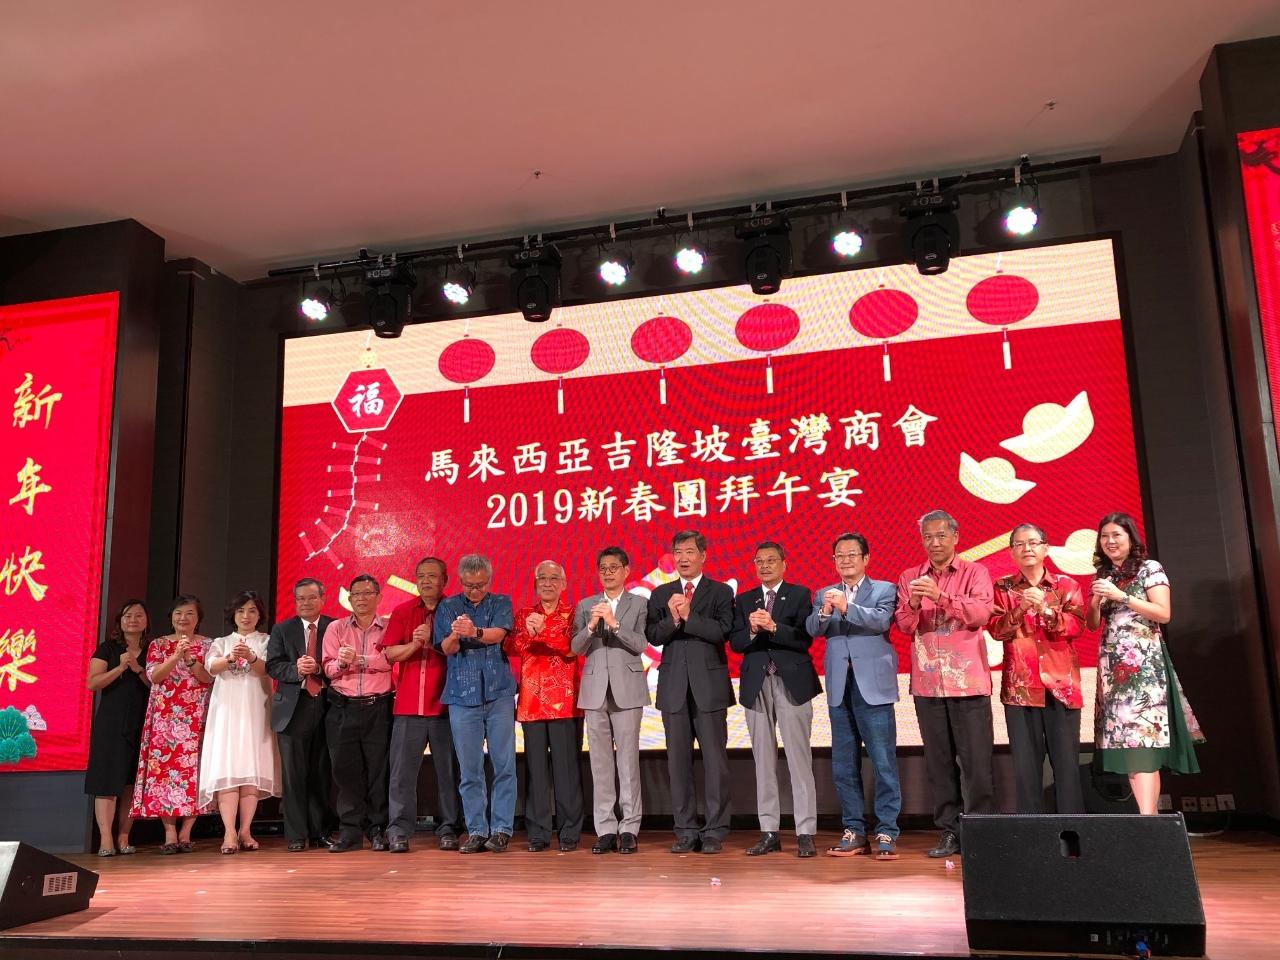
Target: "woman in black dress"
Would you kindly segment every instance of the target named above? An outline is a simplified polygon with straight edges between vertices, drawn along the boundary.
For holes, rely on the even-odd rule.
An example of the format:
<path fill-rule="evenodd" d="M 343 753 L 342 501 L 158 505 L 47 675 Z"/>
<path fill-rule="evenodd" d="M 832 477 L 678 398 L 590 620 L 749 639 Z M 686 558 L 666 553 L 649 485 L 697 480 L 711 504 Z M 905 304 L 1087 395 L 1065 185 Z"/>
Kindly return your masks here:
<path fill-rule="evenodd" d="M 145 634 L 149 626 L 149 615 L 142 600 L 131 599 L 124 602 L 113 622 L 107 639 L 97 648 L 90 662 L 87 688 L 101 694 L 92 729 L 85 792 L 95 797 L 95 815 L 101 838 L 98 856 L 127 855 L 136 852 L 129 839 L 132 822 L 129 813 L 139 754 L 140 738 L 148 697 L 149 682 L 144 669 L 146 654 Z M 117 821 L 117 810 L 119 815 L 113 842 L 113 822 Z"/>

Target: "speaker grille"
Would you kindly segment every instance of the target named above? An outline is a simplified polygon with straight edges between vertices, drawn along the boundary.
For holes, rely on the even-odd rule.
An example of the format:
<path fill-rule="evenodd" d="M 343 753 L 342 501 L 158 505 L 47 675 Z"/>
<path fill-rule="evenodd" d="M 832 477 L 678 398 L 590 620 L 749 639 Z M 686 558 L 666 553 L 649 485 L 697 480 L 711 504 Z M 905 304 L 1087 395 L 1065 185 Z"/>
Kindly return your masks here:
<path fill-rule="evenodd" d="M 65 873 L 44 874 L 43 890 L 42 896 L 52 896 L 76 893 L 78 875 L 75 871 Z"/>

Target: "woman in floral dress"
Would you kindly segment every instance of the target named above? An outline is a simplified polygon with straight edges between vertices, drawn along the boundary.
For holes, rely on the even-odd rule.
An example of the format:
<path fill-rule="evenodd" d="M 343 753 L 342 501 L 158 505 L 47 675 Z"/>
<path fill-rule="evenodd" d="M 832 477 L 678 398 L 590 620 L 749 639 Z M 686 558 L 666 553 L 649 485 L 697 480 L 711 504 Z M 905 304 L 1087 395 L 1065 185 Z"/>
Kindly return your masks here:
<path fill-rule="evenodd" d="M 211 677 L 202 663 L 210 641 L 195 633 L 203 614 L 199 599 L 190 595 L 177 596 L 169 611 L 174 633 L 152 641 L 147 655 L 146 670 L 152 684 L 142 738 L 131 817 L 161 818 L 166 833 L 162 853 L 172 854 L 192 851 L 191 834 L 196 818 L 200 747 Z"/>
<path fill-rule="evenodd" d="M 1178 773 L 1196 773 L 1199 769 L 1192 744 L 1204 739 L 1175 674 L 1161 628 L 1172 617 L 1169 581 L 1161 565 L 1148 557 L 1133 517 L 1115 512 L 1101 519 L 1094 559 L 1097 575 L 1091 586 L 1086 622 L 1091 630 L 1103 625 L 1097 671 L 1098 684 L 1095 741 L 1104 771 L 1127 775 L 1141 814 L 1157 814 L 1161 769 Z"/>

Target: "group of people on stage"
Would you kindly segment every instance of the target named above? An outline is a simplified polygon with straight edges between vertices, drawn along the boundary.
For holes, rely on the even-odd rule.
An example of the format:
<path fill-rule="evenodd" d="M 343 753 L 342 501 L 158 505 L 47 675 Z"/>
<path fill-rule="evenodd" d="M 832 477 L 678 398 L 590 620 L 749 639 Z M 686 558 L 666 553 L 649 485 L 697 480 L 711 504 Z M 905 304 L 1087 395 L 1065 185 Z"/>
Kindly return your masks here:
<path fill-rule="evenodd" d="M 816 790 L 810 743 L 813 698 L 822 690 L 809 647 L 822 636 L 833 767 L 844 833 L 827 854 L 896 860 L 901 796 L 896 747 L 897 656 L 888 635 L 892 623 L 910 637 L 910 678 L 939 838 L 927 855 L 944 858 L 960 851 L 962 813 L 995 813 L 991 684 L 983 631 L 1005 644 L 1001 693 L 1013 756 L 1017 812 L 1041 811 L 1044 759 L 1052 765 L 1057 812 L 1085 812 L 1077 761 L 1082 700 L 1075 638 L 1101 624 L 1095 742 L 1104 769 L 1128 775 L 1140 813 L 1156 813 L 1162 769 L 1194 773 L 1200 731 L 1172 668 L 1162 629 L 1172 613 L 1168 578 L 1148 554 L 1131 516 L 1110 513 L 1099 525 L 1094 578 L 1085 592 L 1072 578 L 1046 570 L 1047 537 L 1034 523 L 1017 525 L 1008 544 L 1017 572 L 993 582 L 985 566 L 958 557 L 959 526 L 940 509 L 918 521 L 925 559 L 890 582 L 870 578 L 871 546 L 861 533 L 839 534 L 831 548 L 836 581 L 816 592 L 787 580 L 785 548 L 774 540 L 761 541 L 752 558 L 757 582 L 739 594 L 704 573 L 708 544 L 697 530 L 680 531 L 671 540 L 677 577 L 642 597 L 627 590 L 631 564 L 625 549 L 608 545 L 595 558 L 601 590 L 573 604 L 567 599 L 565 567 L 551 559 L 536 565 L 533 602 L 516 610 L 510 598 L 490 591 L 491 562 L 477 553 L 461 557 L 453 570 L 460 590 L 446 596 L 451 573 L 443 559 L 427 556 L 414 568 L 418 596 L 378 617 L 379 582 L 362 574 L 348 585 L 350 617 L 324 616 L 324 585 L 309 577 L 294 585 L 295 614 L 263 634 L 264 608 L 256 593 L 241 593 L 226 610 L 236 630 L 212 642 L 194 632 L 203 614 L 195 597 L 178 597 L 169 613 L 174 632 L 146 643 L 146 607 L 129 600 L 91 663 L 89 688 L 102 691 L 86 787 L 95 797 L 103 854 L 128 853 L 131 817 L 159 817 L 166 827 L 164 853 L 188 851 L 194 815 L 216 806 L 224 825 L 223 854 L 257 848 L 249 829 L 259 797 L 281 794 L 287 849 L 378 850 L 407 853 L 416 823 L 418 775 L 427 745 L 437 777 L 437 846 L 466 853 L 507 851 L 514 828 L 516 800 L 515 723 L 522 724 L 527 770 L 525 813 L 529 851 L 577 849 L 585 815 L 579 759 L 585 725 L 593 795 L 594 854 L 636 852 L 643 809 L 639 757 L 641 717 L 651 699 L 641 655 L 649 644 L 662 650 L 655 701 L 664 724 L 676 853 L 720 853 L 730 822 L 726 710 L 735 700 L 726 650 L 742 653 L 738 698 L 745 710 L 754 761 L 760 838 L 744 852 L 754 857 L 782 849 L 778 748 L 780 738 L 791 785 L 798 857 L 816 856 Z M 860 765 L 864 749 L 876 780 L 871 810 L 866 811 Z M 701 750 L 703 806 L 698 815 L 694 742 Z M 328 801 L 336 791 L 337 838 Z"/>

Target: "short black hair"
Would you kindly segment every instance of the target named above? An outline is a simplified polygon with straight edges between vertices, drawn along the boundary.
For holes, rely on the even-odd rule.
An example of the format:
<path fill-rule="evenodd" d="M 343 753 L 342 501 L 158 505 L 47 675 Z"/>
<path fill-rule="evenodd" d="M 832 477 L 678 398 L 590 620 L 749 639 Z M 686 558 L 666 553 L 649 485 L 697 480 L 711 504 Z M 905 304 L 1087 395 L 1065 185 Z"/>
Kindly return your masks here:
<path fill-rule="evenodd" d="M 861 551 L 864 556 L 869 556 L 869 546 L 866 537 L 860 533 L 856 532 L 845 532 L 838 536 L 833 543 L 832 550 L 833 556 L 838 549 L 840 543 L 848 541 L 854 541 L 859 544 Z"/>
<path fill-rule="evenodd" d="M 299 579 L 294 585 L 293 590 L 295 596 L 299 589 L 308 586 L 316 586 L 322 598 L 325 593 L 324 583 L 317 579 L 309 577 Z"/>
<path fill-rule="evenodd" d="M 1016 525 L 1010 532 L 1009 544 L 1011 548 L 1019 531 L 1026 530 L 1034 531 L 1036 535 L 1039 539 L 1047 541 L 1047 536 L 1042 528 L 1033 523 L 1028 522 L 1024 522 Z"/>
<path fill-rule="evenodd" d="M 371 575 L 366 573 L 362 573 L 353 578 L 347 589 L 349 593 L 353 591 L 357 583 L 367 582 L 373 585 L 375 589 L 375 593 L 380 593 L 380 583 Z"/>
<path fill-rule="evenodd" d="M 259 617 L 256 629 L 262 632 L 267 632 L 270 626 L 267 614 L 266 606 L 261 597 L 255 590 L 245 590 L 235 595 L 224 608 L 224 616 L 226 623 L 234 627 L 234 615 L 237 610 L 249 603 L 253 603 L 258 611 Z"/>
<path fill-rule="evenodd" d="M 433 556 L 426 556 L 421 559 L 415 564 L 414 569 L 415 576 L 422 565 L 429 563 L 434 563 L 439 567 L 443 577 L 447 580 L 448 576 L 448 569 L 446 563 L 440 558 Z"/>
<path fill-rule="evenodd" d="M 197 612 L 197 627 L 202 620 L 204 615 L 202 603 L 196 595 L 190 594 L 182 594 L 175 597 L 170 606 L 168 612 L 168 617 L 171 622 L 173 613 L 180 607 L 186 605 L 195 605 Z"/>
<path fill-rule="evenodd" d="M 763 550 L 770 549 L 775 550 L 779 555 L 780 559 L 785 560 L 785 552 L 781 544 L 772 540 L 766 540 L 759 543 L 755 550 L 756 555 Z"/>
<path fill-rule="evenodd" d="M 601 550 L 597 556 L 597 567 L 608 557 L 615 557 L 622 567 L 630 567 L 629 558 L 624 549 L 619 546 L 610 546 Z"/>
<path fill-rule="evenodd" d="M 692 540 L 700 552 L 706 552 L 707 546 L 706 538 L 698 531 L 689 529 L 680 531 L 675 534 L 672 539 L 671 544 L 673 551 L 680 544 Z"/>

